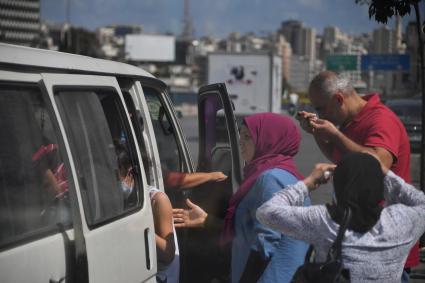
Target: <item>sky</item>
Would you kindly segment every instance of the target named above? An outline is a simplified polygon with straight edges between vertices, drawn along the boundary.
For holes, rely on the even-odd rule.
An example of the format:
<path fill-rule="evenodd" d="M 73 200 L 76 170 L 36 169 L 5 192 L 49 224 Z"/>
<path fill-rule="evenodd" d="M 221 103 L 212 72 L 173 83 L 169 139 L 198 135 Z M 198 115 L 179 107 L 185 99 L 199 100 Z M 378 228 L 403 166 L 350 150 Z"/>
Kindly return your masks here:
<path fill-rule="evenodd" d="M 321 34 L 325 26 L 331 25 L 339 27 L 343 32 L 350 33 L 369 32 L 380 25 L 368 18 L 368 7 L 355 4 L 355 0 L 191 0 L 190 13 L 197 37 L 206 35 L 218 37 L 225 37 L 231 32 L 254 32 L 258 34 L 267 33 L 278 29 L 282 21 L 294 19 L 303 21 L 307 26 L 314 27 L 317 33 Z M 163 33 L 167 32 L 179 35 L 182 29 L 183 7 L 184 0 L 68 0 L 70 8 L 70 21 L 73 25 L 85 27 L 92 30 L 102 26 L 113 24 L 139 24 L 143 26 L 145 32 L 152 33 Z M 41 19 L 53 22 L 66 22 L 66 0 L 40 0 L 41 6 Z M 405 25 L 409 19 L 404 19 Z"/>

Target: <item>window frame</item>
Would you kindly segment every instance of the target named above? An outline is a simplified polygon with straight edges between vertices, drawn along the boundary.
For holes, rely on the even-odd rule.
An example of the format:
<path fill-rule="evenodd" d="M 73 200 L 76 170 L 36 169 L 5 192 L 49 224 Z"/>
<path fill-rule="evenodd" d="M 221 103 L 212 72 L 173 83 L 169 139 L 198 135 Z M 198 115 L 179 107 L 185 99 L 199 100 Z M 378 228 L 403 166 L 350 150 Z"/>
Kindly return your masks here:
<path fill-rule="evenodd" d="M 193 165 L 190 153 L 188 149 L 187 143 L 175 111 L 174 106 L 168 94 L 167 90 L 166 85 L 155 79 L 148 78 L 141 80 L 139 80 L 143 95 L 143 98 L 146 102 L 145 89 L 146 87 L 152 89 L 156 92 L 158 99 L 163 107 L 164 107 L 165 113 L 170 122 L 174 132 L 178 150 L 179 150 L 180 160 L 180 166 L 181 172 L 186 172 L 190 173 L 194 172 Z M 151 116 L 148 106 L 147 109 L 149 112 L 149 117 L 151 120 Z M 153 132 L 154 136 L 156 134 Z M 156 135 L 155 138 L 156 141 Z"/>
<path fill-rule="evenodd" d="M 78 189 L 78 197 L 80 208 L 81 219 L 84 219 L 84 223 L 88 230 L 93 230 L 109 224 L 118 220 L 123 219 L 130 215 L 135 214 L 144 209 L 149 198 L 147 194 L 147 179 L 145 175 L 139 147 L 136 137 L 121 90 L 115 77 L 91 75 L 85 75 L 53 74 L 50 73 L 46 74 L 42 74 L 48 93 L 54 98 L 56 98 L 58 89 L 62 90 L 79 91 L 98 91 L 103 89 L 109 91 L 113 91 L 117 96 L 119 100 L 119 111 L 124 111 L 124 120 L 125 126 L 129 131 L 130 138 L 129 141 L 135 151 L 136 156 L 134 156 L 137 162 L 138 172 L 140 176 L 140 188 L 139 195 L 141 201 L 133 208 L 124 210 L 122 213 L 99 222 L 93 221 L 89 224 L 87 212 L 89 209 L 84 203 L 82 194 L 83 186 L 79 181 L 75 182 Z M 72 154 L 71 149 L 72 137 L 68 138 L 68 134 L 65 128 L 66 122 L 62 119 L 65 134 L 67 138 L 71 157 L 75 160 L 73 170 L 76 179 L 78 180 L 77 171 L 78 158 Z M 65 114 L 60 109 L 59 103 L 54 99 L 58 109 L 58 113 Z"/>

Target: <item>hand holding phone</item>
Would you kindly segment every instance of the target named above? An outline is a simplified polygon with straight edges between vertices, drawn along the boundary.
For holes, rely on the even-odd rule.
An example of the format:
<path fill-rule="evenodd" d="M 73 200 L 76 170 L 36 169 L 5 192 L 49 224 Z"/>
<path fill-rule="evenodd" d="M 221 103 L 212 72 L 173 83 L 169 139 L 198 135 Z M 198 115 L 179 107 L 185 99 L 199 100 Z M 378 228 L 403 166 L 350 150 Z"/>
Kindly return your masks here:
<path fill-rule="evenodd" d="M 312 133 L 313 127 L 312 129 L 311 121 L 315 121 L 318 119 L 317 114 L 309 112 L 304 111 L 300 111 L 298 112 L 297 113 L 296 118 L 300 123 L 300 125 L 303 129 L 304 130 L 309 133 Z"/>

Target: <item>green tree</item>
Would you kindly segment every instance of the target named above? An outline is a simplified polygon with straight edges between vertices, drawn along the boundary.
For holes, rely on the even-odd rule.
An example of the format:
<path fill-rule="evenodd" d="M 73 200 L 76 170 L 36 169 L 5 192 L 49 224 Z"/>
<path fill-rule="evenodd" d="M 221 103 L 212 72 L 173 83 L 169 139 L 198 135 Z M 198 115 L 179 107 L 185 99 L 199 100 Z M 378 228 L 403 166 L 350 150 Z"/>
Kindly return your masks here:
<path fill-rule="evenodd" d="M 420 62 L 421 70 L 420 74 L 422 99 L 422 130 L 421 153 L 420 183 L 420 187 L 425 191 L 425 159 L 424 155 L 425 147 L 425 113 L 424 109 L 425 93 L 425 85 L 424 72 L 425 68 L 424 59 L 424 45 L 423 28 L 425 24 L 421 22 L 419 4 L 423 0 L 354 0 L 357 4 L 369 6 L 369 16 L 370 18 L 374 17 L 375 21 L 386 24 L 390 18 L 397 15 L 402 17 L 411 13 L 412 8 L 413 8 L 416 18 L 417 35 L 419 44 L 418 51 L 420 58 Z"/>

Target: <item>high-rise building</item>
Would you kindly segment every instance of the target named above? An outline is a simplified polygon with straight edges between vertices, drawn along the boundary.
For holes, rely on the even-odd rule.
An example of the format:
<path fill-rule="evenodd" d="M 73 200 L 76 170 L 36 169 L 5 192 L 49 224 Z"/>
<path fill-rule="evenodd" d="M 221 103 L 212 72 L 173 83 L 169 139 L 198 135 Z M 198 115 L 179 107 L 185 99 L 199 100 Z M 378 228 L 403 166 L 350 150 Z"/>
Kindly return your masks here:
<path fill-rule="evenodd" d="M 299 21 L 293 20 L 282 22 L 281 27 L 279 31 L 285 38 L 290 44 L 292 49 L 293 54 L 307 58 L 313 61 L 316 59 L 315 43 L 316 34 L 314 28 L 305 27 L 303 23 Z"/>
<path fill-rule="evenodd" d="M 0 42 L 3 42 L 28 46 L 38 46 L 40 37 L 40 14 L 39 16 L 40 5 L 39 0 L 28 0 L 22 1 L 6 0 L 0 0 Z"/>
<path fill-rule="evenodd" d="M 315 61 L 316 57 L 316 36 L 315 29 L 306 27 L 302 31 L 302 49 L 301 55 L 306 57 L 313 61 Z"/>
<path fill-rule="evenodd" d="M 302 56 L 292 55 L 291 59 L 289 79 L 289 83 L 291 86 L 293 91 L 300 92 L 306 92 L 308 88 L 309 84 L 313 77 L 315 73 L 315 62 L 314 62 L 308 58 Z"/>
<path fill-rule="evenodd" d="M 402 70 L 375 70 L 369 76 L 372 80 L 371 87 L 379 91 L 389 97 L 392 96 L 404 96 L 409 94 L 411 86 L 408 86 L 408 78 L 414 74 L 414 69 L 410 73 Z M 406 52 L 406 46 L 402 41 L 402 26 L 401 19 L 397 17 L 394 30 L 387 26 L 383 26 L 373 31 L 373 37 L 371 53 L 380 54 L 384 54 L 395 53 L 402 54 Z M 407 36 L 409 36 L 416 33 L 410 33 L 407 30 Z"/>
<path fill-rule="evenodd" d="M 394 35 L 394 52 L 399 53 L 404 53 L 405 50 L 402 41 L 402 21 L 400 16 L 397 16 L 396 19 L 396 25 Z"/>
<path fill-rule="evenodd" d="M 394 40 L 395 42 L 395 35 L 394 31 L 387 26 L 382 26 L 379 28 L 374 30 L 373 33 L 373 41 L 372 52 L 377 54 L 381 54 L 392 53 L 396 50 L 394 50 L 395 45 Z"/>
<path fill-rule="evenodd" d="M 328 26 L 324 28 L 323 37 L 323 45 L 331 47 L 336 44 L 340 37 L 341 32 L 340 31 L 338 27 L 332 26 Z"/>
<path fill-rule="evenodd" d="M 282 60 L 282 76 L 285 81 L 288 82 L 290 81 L 290 69 L 292 53 L 292 50 L 290 45 L 282 35 L 277 35 L 276 42 L 276 50 L 278 55 L 281 56 Z"/>

